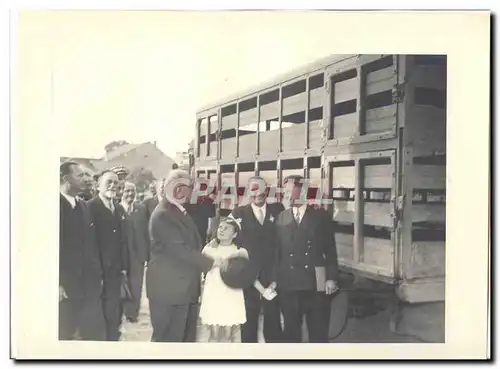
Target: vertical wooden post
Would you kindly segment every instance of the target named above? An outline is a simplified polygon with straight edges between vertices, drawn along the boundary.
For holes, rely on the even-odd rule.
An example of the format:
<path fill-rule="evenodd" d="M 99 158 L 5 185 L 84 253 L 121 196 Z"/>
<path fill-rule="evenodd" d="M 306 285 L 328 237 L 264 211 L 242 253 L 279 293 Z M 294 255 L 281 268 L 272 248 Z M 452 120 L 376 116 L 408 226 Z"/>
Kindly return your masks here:
<path fill-rule="evenodd" d="M 240 147 L 239 136 L 240 118 L 239 106 L 240 102 L 239 99 L 236 103 L 236 113 L 237 117 L 236 128 L 236 153 L 235 157 L 239 157 L 239 145 Z"/>
<path fill-rule="evenodd" d="M 206 117 L 205 130 L 206 133 L 205 136 L 206 137 L 205 142 L 206 145 L 205 152 L 206 150 L 205 155 L 207 159 L 210 157 L 210 116 L 208 116 Z"/>
<path fill-rule="evenodd" d="M 282 152 L 283 142 L 282 122 L 283 118 L 283 98 L 282 93 L 283 87 L 284 86 L 280 85 L 279 90 L 279 142 L 278 153 Z"/>
<path fill-rule="evenodd" d="M 309 117 L 310 101 L 310 78 L 308 75 L 306 78 L 306 96 L 305 117 L 305 130 L 304 134 L 305 140 L 305 150 L 309 149 L 309 121 L 310 121 Z"/>
<path fill-rule="evenodd" d="M 324 142 L 321 144 L 325 145 L 327 141 L 334 138 L 334 132 L 332 112 L 332 105 L 334 98 L 334 87 L 333 89 L 331 74 L 327 71 L 325 71 L 324 76 L 324 86 L 323 109 L 323 126 L 325 134 Z"/>
<path fill-rule="evenodd" d="M 234 177 L 235 183 L 234 183 L 236 190 L 236 199 L 234 204 L 234 208 L 236 208 L 238 206 L 239 200 L 238 196 L 239 182 L 239 170 L 237 161 L 234 165 Z"/>
<path fill-rule="evenodd" d="M 358 118 L 357 125 L 357 135 L 363 135 L 365 130 L 365 111 L 363 102 L 365 94 L 365 79 L 363 67 L 361 64 L 357 66 L 358 86 L 358 96 L 356 102 L 356 109 Z M 361 59 L 359 62 L 361 63 Z"/>
<path fill-rule="evenodd" d="M 257 133 L 256 131 L 257 136 L 256 149 L 256 154 L 259 155 L 260 155 L 260 95 L 261 94 L 257 95 Z"/>
<path fill-rule="evenodd" d="M 362 191 L 364 179 L 363 178 L 363 165 L 360 159 L 356 159 L 355 162 L 355 217 L 354 221 L 353 260 L 355 264 L 362 262 L 364 253 L 363 251 L 364 241 L 363 229 L 364 227 L 364 208 L 363 191 Z"/>
<path fill-rule="evenodd" d="M 222 109 L 219 107 L 217 115 L 218 117 L 218 122 L 217 141 L 217 155 L 216 159 L 220 159 L 222 154 L 221 150 L 222 130 Z"/>

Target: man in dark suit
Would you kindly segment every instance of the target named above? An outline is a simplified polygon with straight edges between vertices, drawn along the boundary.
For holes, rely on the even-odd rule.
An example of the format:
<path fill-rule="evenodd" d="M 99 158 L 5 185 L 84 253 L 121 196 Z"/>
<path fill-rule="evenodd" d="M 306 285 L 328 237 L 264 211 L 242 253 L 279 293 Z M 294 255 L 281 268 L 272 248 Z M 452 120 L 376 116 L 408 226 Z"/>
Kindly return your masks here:
<path fill-rule="evenodd" d="M 65 162 L 60 167 L 60 244 L 59 267 L 59 340 L 72 340 L 77 333 L 84 340 L 105 340 L 104 319 L 101 299 L 102 289 L 102 272 L 98 248 L 96 241 L 95 226 L 88 208 L 84 202 L 76 199 L 77 194 L 85 187 L 83 169 L 75 162 Z"/>
<path fill-rule="evenodd" d="M 152 214 L 149 226 L 151 241 L 151 255 L 146 274 L 146 286 L 153 328 L 152 341 L 161 342 L 194 342 L 196 338 L 196 329 L 198 313 L 198 300 L 200 293 L 201 274 L 208 271 L 214 266 L 223 266 L 220 260 L 215 261 L 201 254 L 202 244 L 196 225 L 186 211 L 183 205 L 189 200 L 192 190 L 192 182 L 188 172 L 181 170 L 172 170 L 165 181 L 165 192 L 159 195 L 163 198 Z"/>
<path fill-rule="evenodd" d="M 242 229 L 236 241 L 248 251 L 250 259 L 256 271 L 257 279 L 266 289 L 271 282 L 271 275 L 274 257 L 276 253 L 276 231 L 275 222 L 279 215 L 284 209 L 281 203 L 267 204 L 267 185 L 263 178 L 255 176 L 250 179 L 247 188 L 250 204 L 233 209 L 232 216 L 242 219 Z M 262 308 L 264 315 L 264 325 L 263 330 L 265 341 L 269 343 L 282 342 L 282 334 L 278 299 L 266 300 L 253 286 L 244 290 L 247 321 L 241 328 L 241 340 L 245 343 L 258 343 L 258 326 L 259 316 Z"/>
<path fill-rule="evenodd" d="M 106 321 L 107 340 L 112 341 L 118 341 L 120 337 L 120 329 L 122 313 L 121 288 L 123 279 L 127 277 L 128 263 L 128 234 L 125 213 L 121 205 L 114 201 L 116 194 L 116 188 L 118 184 L 118 176 L 111 171 L 103 171 L 98 180 L 98 185 L 99 195 L 88 202 L 89 207 L 92 213 L 95 223 L 99 250 L 103 268 L 104 280 L 104 294 L 103 299 L 104 313 Z"/>
<path fill-rule="evenodd" d="M 137 322 L 141 299 L 145 263 L 149 260 L 149 246 L 150 242 L 146 209 L 142 204 L 135 202 L 136 190 L 136 186 L 130 182 L 125 182 L 121 204 L 125 211 L 127 222 L 127 228 L 129 232 L 129 268 L 128 279 L 133 300 L 125 303 L 124 310 L 125 316 L 129 322 Z"/>
<path fill-rule="evenodd" d="M 163 191 L 162 186 L 163 180 L 158 181 L 160 182 L 152 182 L 149 187 L 149 191 L 151 192 L 152 196 L 144 200 L 144 205 L 146 208 L 146 213 L 148 220 L 148 222 L 152 214 L 159 202 L 158 193 Z"/>
<path fill-rule="evenodd" d="M 293 343 L 301 343 L 301 333 L 302 319 L 305 314 L 309 337 L 309 341 L 319 343 L 328 342 L 329 302 L 329 298 L 338 288 L 337 284 L 338 276 L 338 263 L 334 237 L 330 237 L 333 232 L 324 230 L 326 213 L 307 205 L 306 199 L 301 197 L 303 178 L 299 176 L 291 176 L 285 179 L 286 189 L 290 195 L 291 207 L 280 214 L 277 220 L 277 251 L 274 270 L 274 279 L 277 286 L 280 303 L 284 318 L 284 337 L 286 342 Z"/>

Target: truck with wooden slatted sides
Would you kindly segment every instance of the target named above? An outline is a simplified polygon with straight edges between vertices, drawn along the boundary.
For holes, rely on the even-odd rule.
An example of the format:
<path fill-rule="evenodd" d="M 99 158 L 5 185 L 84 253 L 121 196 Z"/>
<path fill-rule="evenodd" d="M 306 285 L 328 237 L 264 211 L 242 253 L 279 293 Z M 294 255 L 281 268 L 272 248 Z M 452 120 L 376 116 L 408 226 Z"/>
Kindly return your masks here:
<path fill-rule="evenodd" d="M 249 176 L 260 175 L 273 187 L 281 187 L 283 178 L 292 174 L 299 174 L 310 180 L 313 187 L 311 197 L 318 191 L 334 201 L 330 209 L 340 267 L 358 283 L 368 283 L 374 291 L 383 287 L 393 291 L 396 298 L 392 308 L 391 326 L 393 330 L 418 336 L 427 341 L 444 341 L 446 180 L 446 94 L 447 62 L 445 55 L 334 55 L 204 107 L 197 112 L 196 133 L 191 169 L 197 178 L 207 179 L 219 187 L 228 182 L 237 186 L 241 196 Z M 225 201 L 220 204 L 219 211 L 228 213 L 237 203 Z"/>

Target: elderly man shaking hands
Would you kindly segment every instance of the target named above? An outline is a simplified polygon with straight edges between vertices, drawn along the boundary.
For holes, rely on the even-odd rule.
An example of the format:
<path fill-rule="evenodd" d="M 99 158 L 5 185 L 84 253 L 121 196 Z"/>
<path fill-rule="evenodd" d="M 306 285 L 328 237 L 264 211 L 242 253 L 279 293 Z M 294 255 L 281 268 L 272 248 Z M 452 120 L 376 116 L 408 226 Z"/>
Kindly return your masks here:
<path fill-rule="evenodd" d="M 213 267 L 221 266 L 222 261 L 209 258 L 201 253 L 203 245 L 196 226 L 192 219 L 187 213 L 184 206 L 189 200 L 192 192 L 193 183 L 188 172 L 176 169 L 171 171 L 165 180 L 159 204 L 152 213 L 149 225 L 151 244 L 150 260 L 146 274 L 146 290 L 149 303 L 153 330 L 152 341 L 161 342 L 194 342 L 196 338 L 196 331 L 201 274 L 208 271 Z"/>

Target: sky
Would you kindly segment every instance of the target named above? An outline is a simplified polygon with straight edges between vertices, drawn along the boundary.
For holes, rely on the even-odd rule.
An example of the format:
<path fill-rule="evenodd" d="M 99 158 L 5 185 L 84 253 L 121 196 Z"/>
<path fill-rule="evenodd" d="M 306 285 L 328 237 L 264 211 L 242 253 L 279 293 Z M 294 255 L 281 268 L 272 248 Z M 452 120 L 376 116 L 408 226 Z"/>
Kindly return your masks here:
<path fill-rule="evenodd" d="M 50 103 L 50 124 L 54 124 L 59 137 L 58 148 L 61 156 L 102 157 L 106 143 L 115 140 L 125 140 L 132 143 L 155 141 L 160 149 L 172 157 L 176 151 L 187 150 L 189 141 L 194 138 L 196 111 L 207 104 L 266 81 L 322 57 L 339 52 L 337 39 L 335 51 L 328 42 L 333 36 L 333 18 L 331 13 L 265 12 L 196 12 L 140 11 L 34 11 L 21 14 L 19 21 L 20 49 L 28 55 L 45 55 L 48 62 L 36 64 L 36 73 L 45 75 L 52 82 L 38 93 L 46 94 L 45 103 Z M 307 17 L 314 17 L 313 21 L 304 26 Z"/>

